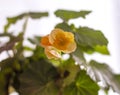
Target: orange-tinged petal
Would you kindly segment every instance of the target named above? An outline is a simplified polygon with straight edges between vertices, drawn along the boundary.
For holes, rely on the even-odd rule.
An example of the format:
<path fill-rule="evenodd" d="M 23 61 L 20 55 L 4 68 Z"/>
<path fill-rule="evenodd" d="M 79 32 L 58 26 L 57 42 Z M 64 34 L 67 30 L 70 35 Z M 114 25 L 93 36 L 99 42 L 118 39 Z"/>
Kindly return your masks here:
<path fill-rule="evenodd" d="M 46 47 L 46 46 L 50 46 L 51 45 L 48 38 L 49 36 L 50 35 L 45 35 L 47 36 L 42 37 L 40 42 L 41 46 Z"/>
<path fill-rule="evenodd" d="M 45 47 L 45 53 L 49 60 L 50 59 L 57 59 L 61 58 L 61 56 L 60 52 L 53 47 L 51 46 L 47 46 L 49 47 Z"/>

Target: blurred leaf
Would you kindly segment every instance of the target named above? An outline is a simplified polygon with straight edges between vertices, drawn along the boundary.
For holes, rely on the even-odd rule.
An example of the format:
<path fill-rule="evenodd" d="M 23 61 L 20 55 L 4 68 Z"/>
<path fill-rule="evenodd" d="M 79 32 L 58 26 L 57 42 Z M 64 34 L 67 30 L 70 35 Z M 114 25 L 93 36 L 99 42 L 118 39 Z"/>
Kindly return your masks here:
<path fill-rule="evenodd" d="M 8 95 L 8 88 L 7 90 L 8 85 L 7 87 L 8 84 L 3 72 L 0 72 L 0 94 L 3 95 Z"/>
<path fill-rule="evenodd" d="M 48 16 L 48 12 L 30 12 L 28 13 L 31 18 L 34 19 L 38 19 L 45 16 Z"/>
<path fill-rule="evenodd" d="M 65 85 L 70 85 L 75 79 L 77 75 L 77 74 L 80 70 L 80 66 L 75 64 L 75 63 L 76 62 L 71 59 L 70 59 L 66 61 L 65 62 L 64 64 L 66 65 L 64 67 L 67 72 L 68 70 L 68 74 L 64 80 L 64 85 L 67 86 Z"/>
<path fill-rule="evenodd" d="M 98 87 L 97 83 L 94 82 L 86 73 L 86 71 L 83 70 L 79 71 L 79 72 L 74 82 L 72 83 L 64 89 L 64 94 L 62 95 L 98 95 L 99 85 Z"/>
<path fill-rule="evenodd" d="M 40 36 L 36 36 L 33 38 L 28 38 L 29 42 L 32 42 L 30 43 L 35 44 L 39 46 L 40 45 L 40 41 L 41 37 Z"/>
<path fill-rule="evenodd" d="M 120 93 L 120 84 L 119 86 L 120 82 L 120 79 L 119 81 L 120 76 L 119 78 L 120 74 L 119 76 L 115 76 L 117 75 L 113 73 L 111 69 L 108 65 L 103 63 L 99 63 L 93 60 L 91 60 L 89 65 L 91 69 L 90 69 L 94 74 L 96 79 L 99 81 L 102 80 L 100 81 L 104 81 L 105 85 L 109 87 L 109 86 L 115 91 L 119 93 Z"/>
<path fill-rule="evenodd" d="M 46 12 L 31 12 L 27 13 L 23 13 L 17 16 L 12 17 L 8 17 L 7 19 L 7 23 L 4 27 L 4 32 L 7 32 L 9 27 L 10 27 L 11 24 L 14 24 L 19 20 L 23 19 L 25 17 L 30 17 L 34 19 L 38 19 L 45 16 L 48 16 L 48 13 Z"/>
<path fill-rule="evenodd" d="M 80 17 L 85 18 L 86 16 L 87 15 L 92 12 L 90 11 L 83 11 L 85 10 L 81 11 L 77 12 L 77 11 L 63 10 L 57 10 L 55 13 L 56 16 L 59 17 L 65 21 L 67 21 L 71 19 L 79 18 Z"/>
<path fill-rule="evenodd" d="M 0 64 L 0 69 L 3 70 L 6 68 L 11 67 L 12 64 L 14 60 L 13 58 L 8 58 L 6 59 L 1 61 Z"/>
<path fill-rule="evenodd" d="M 107 40 L 101 31 L 90 29 L 92 28 L 84 27 L 80 27 L 79 29 L 78 27 L 78 31 L 77 29 L 75 33 L 75 38 L 78 45 L 82 47 L 81 48 L 85 51 L 89 53 L 90 50 L 91 52 L 91 53 L 95 51 L 99 52 L 103 54 L 109 54 L 107 47 L 108 41 Z"/>
<path fill-rule="evenodd" d="M 23 50 L 29 51 L 33 51 L 33 48 L 26 46 L 22 47 L 25 49 Z"/>
<path fill-rule="evenodd" d="M 97 45 L 97 47 L 96 45 L 94 49 L 96 49 L 94 50 L 103 54 L 108 54 L 109 55 L 110 54 L 108 50 L 107 46 L 103 45 L 104 46 Z"/>
<path fill-rule="evenodd" d="M 6 50 L 10 50 L 13 49 L 13 48 L 17 42 L 18 42 L 22 39 L 21 38 L 17 38 L 19 37 L 15 38 L 12 40 L 8 42 L 4 45 L 0 47 L 0 53 Z"/>
<path fill-rule="evenodd" d="M 8 95 L 8 89 L 10 81 L 11 72 L 12 72 L 11 68 L 7 68 L 1 71 L 0 72 L 0 94 L 3 95 Z"/>
<path fill-rule="evenodd" d="M 72 53 L 72 55 L 76 62 L 79 62 L 77 63 L 85 65 L 86 61 L 84 57 L 84 55 L 82 50 L 79 45 L 78 47 L 77 45 L 77 47 L 76 51 Z"/>
<path fill-rule="evenodd" d="M 7 19 L 7 23 L 4 27 L 4 32 L 8 32 L 7 31 L 11 24 L 15 24 L 18 20 L 22 19 L 26 14 L 20 14 L 20 15 L 13 17 L 8 17 Z"/>
<path fill-rule="evenodd" d="M 46 58 L 46 56 L 44 52 L 44 48 L 40 47 L 41 46 L 36 46 L 36 48 L 33 52 L 33 56 L 31 57 L 35 60 L 38 60 L 40 58 Z"/>
<path fill-rule="evenodd" d="M 72 30 L 72 29 L 67 23 L 63 22 L 64 23 L 60 23 L 55 26 L 55 28 L 59 28 L 64 30 L 65 31 L 71 32 Z"/>
<path fill-rule="evenodd" d="M 35 61 L 31 59 L 30 58 L 30 63 L 24 72 L 21 74 L 20 79 L 20 91 L 21 95 L 29 95 L 27 94 L 32 95 L 58 95 L 56 94 L 57 92 L 57 87 L 55 85 L 55 78 L 57 75 L 58 74 L 56 70 L 51 64 L 52 63 L 48 63 L 46 60 L 42 59 L 37 59 L 39 60 Z"/>

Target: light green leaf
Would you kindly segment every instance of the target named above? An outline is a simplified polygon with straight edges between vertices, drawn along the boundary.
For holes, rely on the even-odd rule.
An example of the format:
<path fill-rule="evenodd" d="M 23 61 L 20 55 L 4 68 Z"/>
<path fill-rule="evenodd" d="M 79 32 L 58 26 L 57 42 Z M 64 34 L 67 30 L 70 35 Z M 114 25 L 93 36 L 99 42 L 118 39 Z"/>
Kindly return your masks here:
<path fill-rule="evenodd" d="M 119 86 L 120 82 L 120 79 L 119 81 L 120 77 L 119 78 L 120 74 L 119 76 L 113 73 L 112 69 L 106 64 L 97 62 L 93 60 L 91 60 L 89 65 L 90 67 L 91 72 L 93 72 L 95 76 L 96 81 L 104 81 L 105 85 L 108 86 L 107 88 L 111 87 L 114 91 L 120 93 L 120 84 Z"/>
<path fill-rule="evenodd" d="M 108 54 L 109 55 L 110 54 L 107 48 L 107 46 L 103 45 L 104 46 L 97 45 L 97 47 L 96 45 L 94 49 L 96 49 L 94 50 L 103 54 Z"/>
<path fill-rule="evenodd" d="M 77 74 L 80 70 L 80 66 L 75 64 L 75 61 L 74 60 L 70 58 L 70 59 L 64 62 L 64 68 L 68 73 L 68 74 L 64 79 L 63 81 L 65 86 L 71 84 L 75 79 L 77 75 Z"/>
<path fill-rule="evenodd" d="M 67 21 L 71 19 L 79 18 L 80 17 L 85 18 L 87 14 L 88 15 L 90 12 L 91 14 L 91 11 L 87 11 L 83 10 L 84 11 L 80 11 L 76 12 L 78 11 L 65 10 L 57 10 L 55 13 L 56 16 L 59 17 L 65 21 Z"/>
<path fill-rule="evenodd" d="M 82 70 L 80 72 L 79 70 L 78 76 L 77 74 L 76 80 L 64 89 L 64 94 L 62 95 L 98 95 L 99 85 L 98 87 L 97 83 L 94 82 L 86 73 L 86 71 Z"/>
<path fill-rule="evenodd" d="M 21 95 L 58 95 L 56 94 L 57 92 L 57 88 L 54 81 L 55 81 L 55 78 L 57 75 L 58 74 L 55 68 L 49 63 L 45 60 L 43 59 L 39 59 L 36 61 L 35 61 L 31 59 L 30 60 L 30 64 L 29 64 L 27 69 L 21 74 L 20 79 L 20 91 Z"/>
<path fill-rule="evenodd" d="M 25 51 L 33 51 L 33 48 L 26 46 L 23 47 Z"/>
<path fill-rule="evenodd" d="M 77 29 L 75 33 L 75 38 L 78 45 L 81 46 L 82 49 L 86 52 L 91 53 L 97 51 L 95 52 L 99 52 L 103 54 L 109 54 L 107 47 L 108 41 L 107 40 L 101 31 L 96 30 L 86 27 L 81 27 Z"/>

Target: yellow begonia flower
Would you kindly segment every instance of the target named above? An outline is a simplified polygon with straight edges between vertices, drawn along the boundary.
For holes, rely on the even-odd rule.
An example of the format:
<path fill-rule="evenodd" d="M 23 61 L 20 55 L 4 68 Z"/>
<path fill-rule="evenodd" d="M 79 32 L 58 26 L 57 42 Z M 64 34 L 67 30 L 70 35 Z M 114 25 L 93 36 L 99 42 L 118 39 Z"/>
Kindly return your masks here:
<path fill-rule="evenodd" d="M 69 53 L 74 52 L 76 49 L 76 44 L 74 39 L 74 35 L 70 32 L 63 31 L 62 29 L 57 29 L 59 28 L 55 29 L 48 35 L 41 38 L 41 47 L 42 45 L 45 49 L 45 53 L 46 55 L 49 59 L 53 58 L 58 59 L 56 58 L 61 58 L 60 52 Z"/>
<path fill-rule="evenodd" d="M 74 35 L 70 32 L 67 32 L 60 29 L 55 29 L 50 33 L 49 38 L 49 40 L 53 47 L 54 47 L 60 50 L 65 53 L 70 53 L 75 51 L 76 49 L 76 44 L 74 39 Z"/>

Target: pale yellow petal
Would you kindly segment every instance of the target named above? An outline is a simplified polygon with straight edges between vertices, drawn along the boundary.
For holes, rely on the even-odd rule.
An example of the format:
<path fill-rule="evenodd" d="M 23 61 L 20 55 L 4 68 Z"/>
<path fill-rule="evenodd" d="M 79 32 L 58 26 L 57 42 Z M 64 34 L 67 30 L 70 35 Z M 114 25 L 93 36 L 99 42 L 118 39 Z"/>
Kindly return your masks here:
<path fill-rule="evenodd" d="M 50 46 L 49 46 L 45 48 L 45 53 L 49 60 L 50 59 L 57 59 L 61 58 L 61 56 L 60 52 L 55 49 L 54 47 Z"/>
<path fill-rule="evenodd" d="M 67 53 L 71 53 L 75 51 L 77 47 L 76 43 L 74 42 L 72 43 L 71 43 L 67 46 L 66 50 L 62 50 L 62 52 Z"/>

